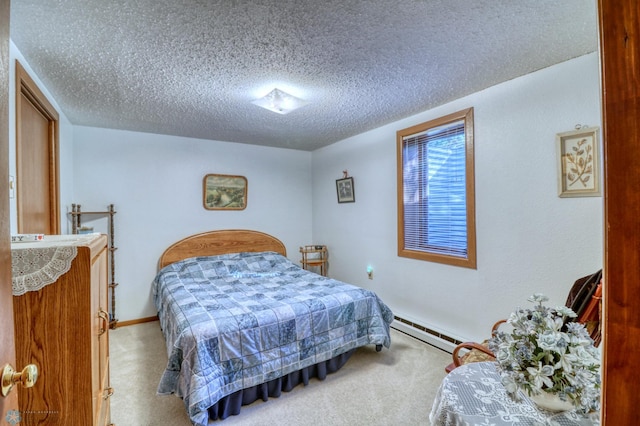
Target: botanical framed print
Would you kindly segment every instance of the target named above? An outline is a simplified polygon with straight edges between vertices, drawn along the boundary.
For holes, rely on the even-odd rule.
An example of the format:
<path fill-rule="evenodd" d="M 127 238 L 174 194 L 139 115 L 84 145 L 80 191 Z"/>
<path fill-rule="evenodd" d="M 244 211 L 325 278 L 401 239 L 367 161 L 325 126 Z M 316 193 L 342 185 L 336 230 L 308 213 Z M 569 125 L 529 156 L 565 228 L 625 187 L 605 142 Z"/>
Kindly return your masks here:
<path fill-rule="evenodd" d="M 240 176 L 213 174 L 206 174 L 203 180 L 203 204 L 205 209 L 210 210 L 242 210 L 246 208 L 247 200 L 248 185 L 246 177 Z"/>
<path fill-rule="evenodd" d="M 582 127 L 577 130 L 557 134 L 556 138 L 558 163 L 558 197 L 578 197 L 601 196 L 600 185 L 599 127 Z"/>
<path fill-rule="evenodd" d="M 355 197 L 354 188 L 353 177 L 345 177 L 347 178 L 337 179 L 336 182 L 336 186 L 338 202 L 341 203 L 355 202 Z"/>

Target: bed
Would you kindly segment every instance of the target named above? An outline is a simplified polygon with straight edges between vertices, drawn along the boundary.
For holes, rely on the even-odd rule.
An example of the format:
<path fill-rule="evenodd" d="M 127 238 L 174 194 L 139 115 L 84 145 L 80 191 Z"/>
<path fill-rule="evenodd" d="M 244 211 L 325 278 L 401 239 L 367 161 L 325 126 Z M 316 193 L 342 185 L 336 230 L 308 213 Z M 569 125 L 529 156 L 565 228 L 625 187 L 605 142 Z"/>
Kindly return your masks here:
<path fill-rule="evenodd" d="M 167 346 L 168 362 L 158 387 L 158 394 L 175 394 L 182 398 L 191 421 L 196 425 L 205 425 L 210 420 L 222 419 L 239 413 L 242 406 L 260 399 L 265 401 L 315 377 L 322 379 L 341 368 L 358 347 L 373 344 L 379 350 L 390 347 L 389 325 L 393 320 L 393 313 L 373 292 L 308 271 L 286 258 L 286 248 L 280 240 L 262 232 L 246 230 L 221 230 L 194 235 L 177 242 L 165 250 L 159 261 L 159 271 L 152 284 L 154 300 Z"/>

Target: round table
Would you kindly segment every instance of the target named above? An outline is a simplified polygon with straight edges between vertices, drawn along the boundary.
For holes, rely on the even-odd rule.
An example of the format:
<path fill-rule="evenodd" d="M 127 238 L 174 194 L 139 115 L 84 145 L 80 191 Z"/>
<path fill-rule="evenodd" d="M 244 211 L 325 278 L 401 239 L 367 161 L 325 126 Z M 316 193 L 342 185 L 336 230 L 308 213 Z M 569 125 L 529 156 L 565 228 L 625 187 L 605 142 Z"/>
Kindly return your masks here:
<path fill-rule="evenodd" d="M 508 394 L 501 381 L 495 362 L 479 362 L 463 365 L 455 369 L 444 378 L 437 392 L 429 418 L 433 426 L 504 425 L 532 426 L 545 425 L 572 426 L 577 425 L 599 425 L 600 413 L 592 413 L 588 415 L 580 414 L 575 411 L 553 412 L 538 408 L 523 392 L 517 392 L 521 400 L 517 401 Z"/>

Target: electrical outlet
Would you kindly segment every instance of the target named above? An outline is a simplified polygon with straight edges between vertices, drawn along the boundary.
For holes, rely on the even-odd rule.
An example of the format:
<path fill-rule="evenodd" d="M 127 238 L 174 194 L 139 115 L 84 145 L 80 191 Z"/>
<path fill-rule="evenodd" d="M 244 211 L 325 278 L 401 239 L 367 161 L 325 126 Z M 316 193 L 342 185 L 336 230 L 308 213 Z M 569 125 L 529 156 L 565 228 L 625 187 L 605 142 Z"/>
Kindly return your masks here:
<path fill-rule="evenodd" d="M 369 279 L 372 280 L 373 278 L 373 268 L 370 266 L 368 266 L 366 271 Z"/>

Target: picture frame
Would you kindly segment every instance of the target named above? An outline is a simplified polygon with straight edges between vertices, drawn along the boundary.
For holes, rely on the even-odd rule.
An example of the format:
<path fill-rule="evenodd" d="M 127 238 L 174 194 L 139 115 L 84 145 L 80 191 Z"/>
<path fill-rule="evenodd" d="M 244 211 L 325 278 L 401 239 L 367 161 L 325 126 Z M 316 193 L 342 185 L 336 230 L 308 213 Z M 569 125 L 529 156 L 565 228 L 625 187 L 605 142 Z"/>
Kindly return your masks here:
<path fill-rule="evenodd" d="M 203 177 L 203 205 L 206 210 L 244 210 L 247 204 L 248 184 L 246 177 L 234 175 L 208 174 Z"/>
<path fill-rule="evenodd" d="M 355 197 L 354 184 L 353 177 L 345 177 L 347 178 L 336 179 L 336 187 L 338 203 L 344 203 L 355 202 Z"/>
<path fill-rule="evenodd" d="M 601 195 L 600 182 L 599 127 L 582 127 L 576 130 L 556 134 L 558 181 L 558 196 L 563 198 L 568 197 L 585 197 Z"/>

